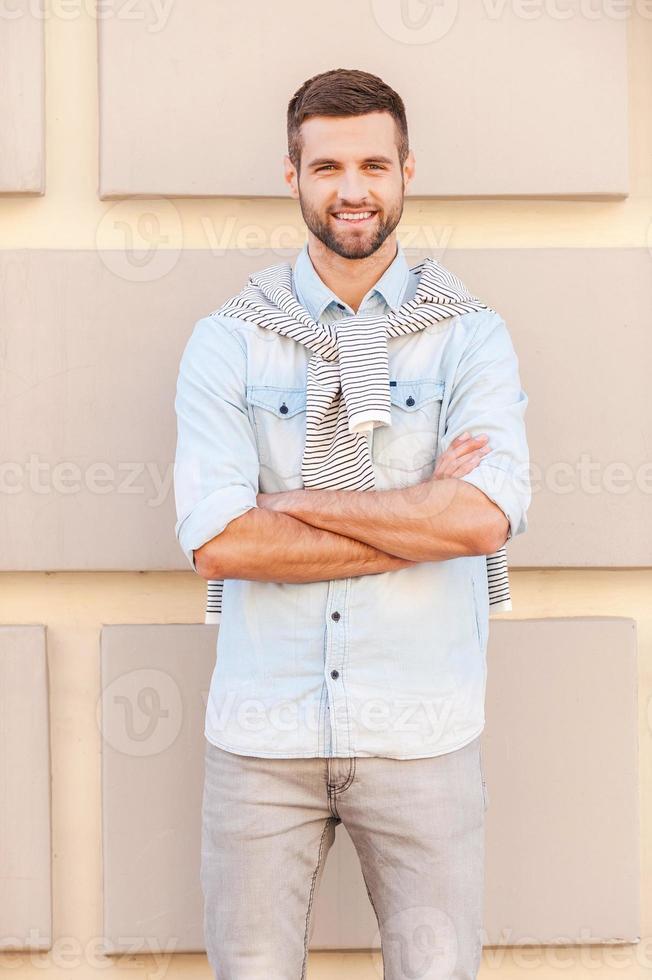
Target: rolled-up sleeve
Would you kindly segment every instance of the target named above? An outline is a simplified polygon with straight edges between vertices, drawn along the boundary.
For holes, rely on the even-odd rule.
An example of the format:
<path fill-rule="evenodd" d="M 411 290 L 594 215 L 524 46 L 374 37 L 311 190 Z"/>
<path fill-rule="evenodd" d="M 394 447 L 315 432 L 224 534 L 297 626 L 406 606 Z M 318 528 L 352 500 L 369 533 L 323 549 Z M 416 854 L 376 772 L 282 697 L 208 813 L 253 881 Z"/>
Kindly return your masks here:
<path fill-rule="evenodd" d="M 177 439 L 174 469 L 174 486 L 177 520 L 174 532 L 191 567 L 196 570 L 194 551 L 223 531 L 231 521 L 257 505 L 259 462 L 255 436 L 247 413 L 246 392 L 246 350 L 243 342 L 222 318 L 210 315 L 197 321 L 181 357 L 176 392 Z"/>
<path fill-rule="evenodd" d="M 510 523 L 506 541 L 527 530 L 527 511 L 532 501 L 529 469 L 529 452 L 526 435 L 525 418 L 528 398 L 521 386 L 518 360 L 505 322 L 494 310 L 473 314 L 478 324 L 463 352 L 456 369 L 446 418 L 445 433 L 442 439 L 442 452 L 460 435 L 467 431 L 474 437 L 486 432 L 490 449 L 471 472 L 459 478 L 477 487 L 503 511 Z"/>

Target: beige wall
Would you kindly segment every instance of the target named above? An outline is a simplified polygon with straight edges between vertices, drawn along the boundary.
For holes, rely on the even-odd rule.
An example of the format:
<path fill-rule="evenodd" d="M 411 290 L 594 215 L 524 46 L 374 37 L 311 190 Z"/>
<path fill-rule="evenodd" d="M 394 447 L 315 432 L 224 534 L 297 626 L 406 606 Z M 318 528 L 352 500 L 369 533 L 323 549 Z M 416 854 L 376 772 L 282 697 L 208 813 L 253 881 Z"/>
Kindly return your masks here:
<path fill-rule="evenodd" d="M 190 572 L 146 573 L 4 573 L 0 576 L 0 619 L 1 623 L 47 623 L 51 714 L 54 949 L 48 953 L 0 954 L 0 965 L 14 965 L 13 977 L 41 976 L 40 964 L 52 962 L 47 976 L 87 978 L 101 969 L 84 948 L 101 934 L 100 793 L 100 741 L 95 712 L 99 693 L 99 629 L 106 623 L 189 623 L 201 621 L 205 584 Z M 104 202 L 98 200 L 96 24 L 85 12 L 68 18 L 54 16 L 46 21 L 46 194 L 42 197 L 0 197 L 0 248 L 119 249 L 125 245 L 116 217 L 133 229 L 136 247 L 144 201 Z M 434 229 L 440 245 L 460 248 L 559 247 L 652 247 L 652 20 L 640 16 L 629 23 L 630 193 L 626 199 L 612 202 L 536 201 L 407 201 L 402 230 L 416 229 L 418 246 L 431 247 L 427 234 Z M 567 949 L 484 950 L 483 973 L 500 969 L 500 979 L 563 968 L 567 977 L 601 976 L 618 967 L 623 980 L 641 976 L 652 967 L 652 740 L 652 569 L 585 570 L 580 568 L 516 570 L 511 573 L 514 604 L 518 617 L 609 615 L 633 617 L 638 623 L 640 714 L 642 937 L 639 946 Z M 160 248 L 238 248 L 251 225 L 260 231 L 265 246 L 282 225 L 292 227 L 300 243 L 303 232 L 296 204 L 289 200 L 174 199 L 174 222 L 166 226 L 164 206 L 152 201 L 170 235 Z M 367 954 L 312 953 L 309 980 L 378 978 L 378 958 Z M 181 956 L 165 964 L 139 955 L 140 976 L 210 976 L 204 956 Z M 112 977 L 131 962 L 101 967 L 103 976 Z M 624 391 L 607 395 L 618 399 L 628 396 Z"/>

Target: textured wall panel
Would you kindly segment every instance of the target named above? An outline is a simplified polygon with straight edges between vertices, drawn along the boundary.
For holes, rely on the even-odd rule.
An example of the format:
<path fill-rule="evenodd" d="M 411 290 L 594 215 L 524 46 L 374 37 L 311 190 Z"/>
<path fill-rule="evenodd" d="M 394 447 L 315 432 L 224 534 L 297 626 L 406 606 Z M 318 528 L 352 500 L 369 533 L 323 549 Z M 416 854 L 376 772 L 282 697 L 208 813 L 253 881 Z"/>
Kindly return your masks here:
<path fill-rule="evenodd" d="M 17 0 L 6 7 L 0 19 L 0 62 L 1 68 L 0 93 L 0 193 L 30 193 L 43 194 L 45 189 L 45 109 L 44 76 L 44 18 L 37 13 L 37 5 L 24 0 Z"/>
<path fill-rule="evenodd" d="M 48 950 L 52 944 L 51 842 L 50 762 L 46 628 L 39 625 L 2 625 L 0 629 L 0 949 Z"/>
<path fill-rule="evenodd" d="M 278 7 L 263 0 L 251 0 L 243 17 L 241 8 L 224 0 L 193 3 L 192 17 L 182 5 L 165 5 L 158 14 L 143 0 L 135 0 L 124 14 L 99 19 L 100 95 L 100 195 L 288 196 L 281 161 L 286 151 L 285 116 L 288 101 L 306 78 L 336 67 L 353 67 L 377 74 L 398 91 L 405 102 L 418 171 L 409 193 L 423 196 L 572 195 L 620 196 L 627 193 L 626 20 L 598 13 L 587 16 L 585 2 L 565 2 L 561 16 L 549 5 L 523 13 L 517 4 L 407 3 L 385 0 L 354 4 L 339 0 L 318 7 L 292 0 Z M 123 0 L 115 0 L 107 6 L 119 12 Z"/>
<path fill-rule="evenodd" d="M 625 618 L 583 618 L 495 621 L 491 629 L 483 755 L 489 802 L 486 817 L 485 945 L 635 942 L 640 935 L 637 709 L 637 663 L 635 622 Z M 201 889 L 199 879 L 204 707 L 209 686 L 218 627 L 174 626 L 108 626 L 102 630 L 104 931 L 109 953 L 127 949 L 125 937 L 137 938 L 141 949 L 195 952 L 203 948 Z M 313 909 L 311 948 L 379 948 L 379 936 L 354 847 L 344 825 L 339 825 Z"/>
<path fill-rule="evenodd" d="M 272 251 L 252 257 L 240 250 L 213 255 L 208 251 L 179 252 L 159 277 L 137 282 L 137 271 L 127 265 L 115 274 L 116 253 L 36 251 L 0 252 L 2 318 L 7 325 L 5 355 L 0 376 L 5 425 L 1 567 L 15 570 L 188 568 L 174 535 L 173 465 L 176 436 L 174 397 L 180 355 L 195 323 L 243 285 L 249 272 L 285 259 Z M 534 479 L 528 531 L 511 542 L 508 556 L 512 566 L 649 566 L 652 553 L 652 523 L 649 518 L 652 489 L 652 403 L 649 397 L 649 366 L 652 361 L 652 259 L 645 249 L 449 250 L 436 256 L 505 317 L 519 358 L 523 386 L 529 397 L 526 419 Z M 411 252 L 408 257 L 413 265 L 424 253 Z"/>
<path fill-rule="evenodd" d="M 205 704 L 215 657 L 216 628 L 198 625 L 104 626 L 101 635 L 101 665 L 102 795 L 103 933 L 106 953 L 124 950 L 182 952 L 203 950 L 202 913 L 203 900 L 199 883 Z"/>
<path fill-rule="evenodd" d="M 502 942 L 549 943 L 635 942 L 641 937 L 639 789 L 638 742 L 638 677 L 636 623 L 632 619 L 616 617 L 577 617 L 492 623 L 488 662 L 484 750 L 490 806 L 487 813 L 486 926 L 489 945 Z"/>

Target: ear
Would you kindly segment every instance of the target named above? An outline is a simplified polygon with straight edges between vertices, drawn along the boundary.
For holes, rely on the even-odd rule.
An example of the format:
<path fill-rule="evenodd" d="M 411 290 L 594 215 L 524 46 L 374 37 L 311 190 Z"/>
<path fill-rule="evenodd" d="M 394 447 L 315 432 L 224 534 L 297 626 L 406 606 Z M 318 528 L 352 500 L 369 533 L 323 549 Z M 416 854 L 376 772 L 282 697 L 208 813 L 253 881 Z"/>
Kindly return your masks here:
<path fill-rule="evenodd" d="M 403 170 L 404 190 L 406 191 L 414 176 L 415 172 L 415 159 L 413 151 L 410 149 L 403 166 Z"/>
<path fill-rule="evenodd" d="M 296 169 L 289 156 L 287 153 L 284 157 L 284 179 L 289 185 L 291 196 L 297 200 L 299 196 L 298 183 L 298 174 Z"/>

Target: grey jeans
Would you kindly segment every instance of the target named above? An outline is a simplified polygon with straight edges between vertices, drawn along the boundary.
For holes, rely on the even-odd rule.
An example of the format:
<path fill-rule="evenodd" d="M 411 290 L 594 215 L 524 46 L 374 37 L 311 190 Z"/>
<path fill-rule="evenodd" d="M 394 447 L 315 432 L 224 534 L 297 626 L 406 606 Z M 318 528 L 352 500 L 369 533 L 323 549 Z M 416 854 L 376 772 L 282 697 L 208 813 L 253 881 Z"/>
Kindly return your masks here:
<path fill-rule="evenodd" d="M 311 911 L 337 824 L 343 823 L 355 844 L 368 894 L 379 925 L 385 980 L 475 980 L 481 959 L 484 879 L 484 818 L 488 803 L 480 736 L 460 749 L 431 758 L 400 760 L 382 757 L 323 758 L 265 758 L 232 754 L 205 740 L 205 773 L 202 811 L 201 882 L 204 899 L 204 931 L 207 954 L 216 980 L 305 980 L 308 950 L 313 926 Z"/>

